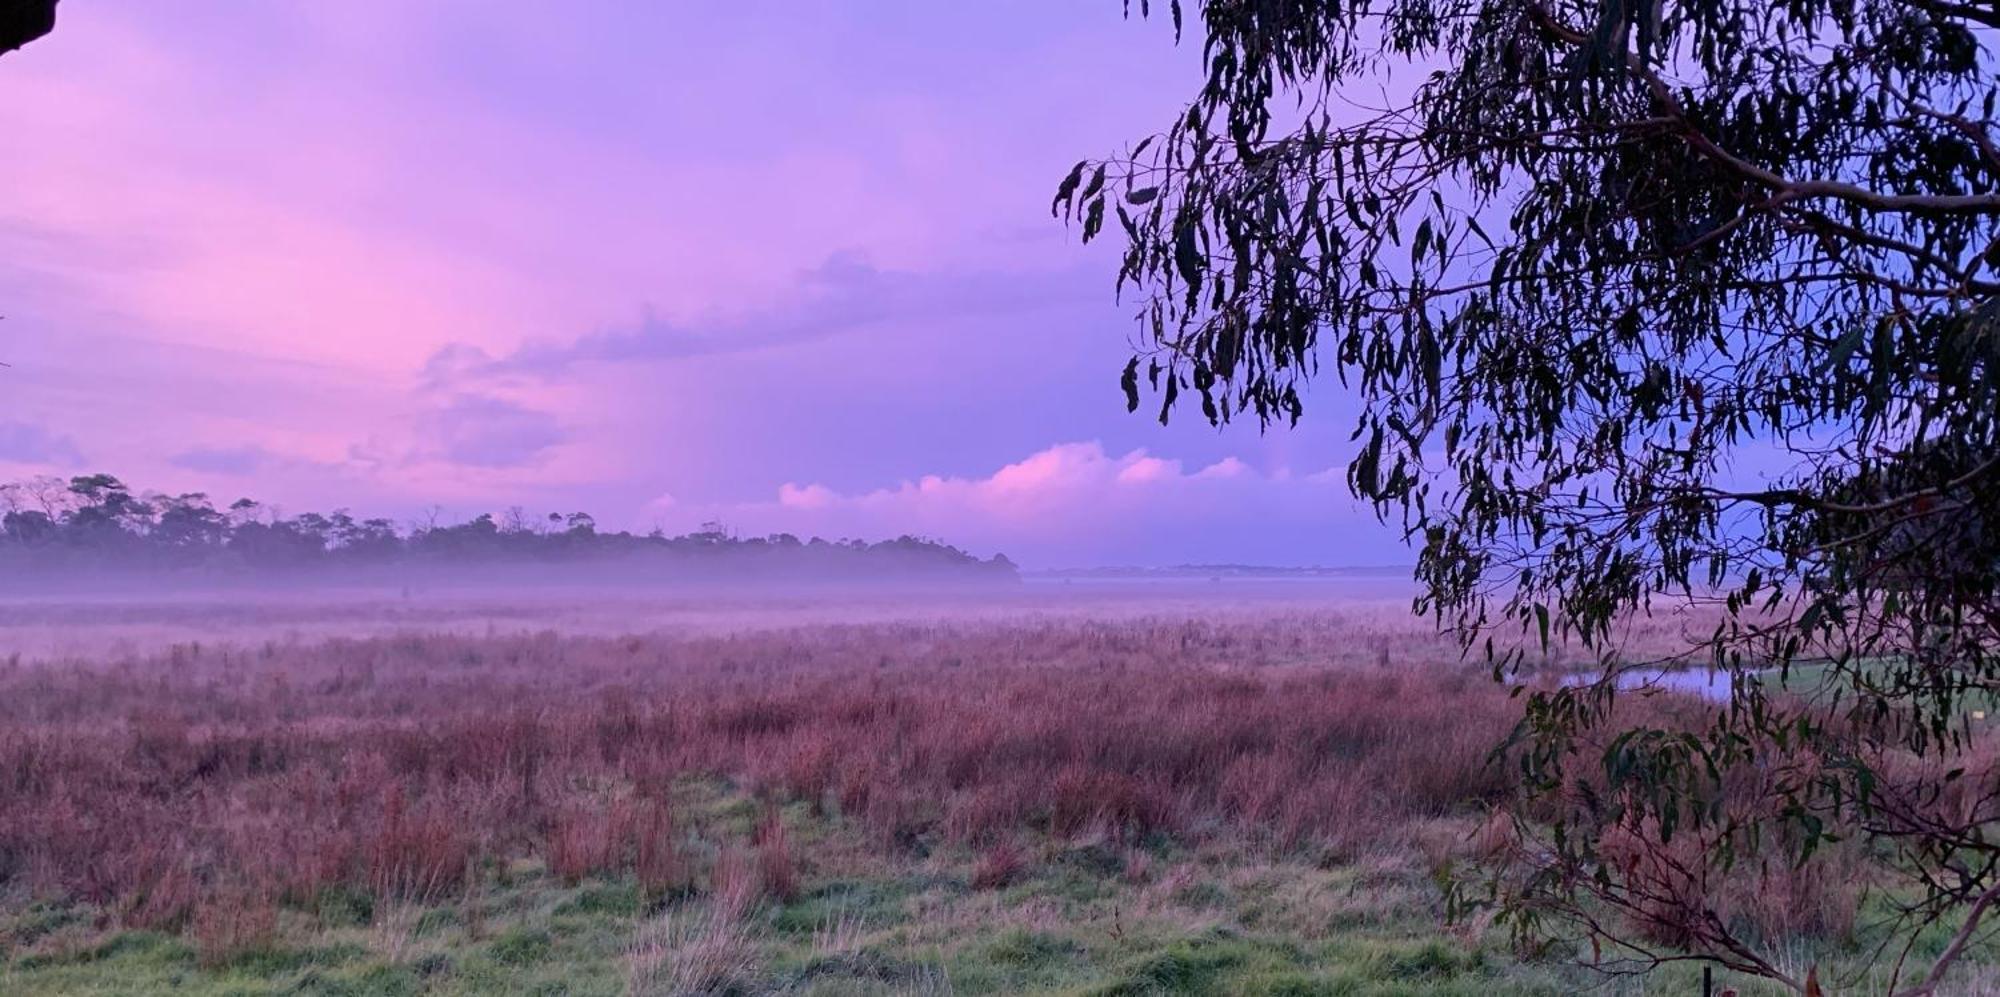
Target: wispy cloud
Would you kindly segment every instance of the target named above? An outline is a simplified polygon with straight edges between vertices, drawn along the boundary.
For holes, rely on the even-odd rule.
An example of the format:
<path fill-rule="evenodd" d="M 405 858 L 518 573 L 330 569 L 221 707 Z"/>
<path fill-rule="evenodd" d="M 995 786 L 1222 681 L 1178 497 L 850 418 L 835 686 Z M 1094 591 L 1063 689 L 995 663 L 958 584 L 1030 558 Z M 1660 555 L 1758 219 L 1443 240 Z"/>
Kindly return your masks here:
<path fill-rule="evenodd" d="M 0 423 L 0 460 L 22 463 L 74 468 L 84 464 L 85 458 L 70 436 L 54 432 L 38 424 L 15 421 Z"/>
<path fill-rule="evenodd" d="M 283 458 L 259 446 L 247 445 L 235 447 L 197 447 L 171 455 L 166 459 L 170 465 L 199 473 L 244 476 L 255 474 L 283 464 Z"/>
<path fill-rule="evenodd" d="M 510 468 L 535 464 L 552 449 L 570 439 L 570 433 L 554 415 L 502 398 L 480 395 L 459 395 L 418 419 L 420 455 L 476 468 Z"/>
<path fill-rule="evenodd" d="M 451 343 L 435 352 L 424 369 L 433 383 L 447 383 L 468 377 L 520 374 L 552 379 L 585 364 L 648 362 L 757 351 L 825 339 L 880 324 L 918 322 L 968 314 L 1006 315 L 1102 298 L 1103 275 L 1085 269 L 1015 272 L 992 270 L 903 271 L 878 268 L 859 253 L 844 250 L 797 275 L 789 290 L 771 305 L 742 314 L 694 322 L 668 321 L 648 310 L 635 325 L 594 331 L 571 340 L 538 340 L 497 356 L 469 344 Z"/>

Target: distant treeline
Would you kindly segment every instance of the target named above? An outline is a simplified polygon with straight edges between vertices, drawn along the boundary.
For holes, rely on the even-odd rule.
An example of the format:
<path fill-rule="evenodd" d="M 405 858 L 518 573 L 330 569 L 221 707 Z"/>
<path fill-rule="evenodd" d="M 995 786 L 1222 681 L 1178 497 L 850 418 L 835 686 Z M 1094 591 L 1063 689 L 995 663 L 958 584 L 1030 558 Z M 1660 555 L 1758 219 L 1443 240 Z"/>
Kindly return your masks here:
<path fill-rule="evenodd" d="M 251 572 L 324 572 L 366 575 L 388 569 L 572 565 L 623 569 L 664 580 L 942 576 L 1012 580 L 1017 567 L 1002 554 L 984 560 L 936 540 L 907 536 L 885 541 L 802 539 L 790 534 L 739 538 L 715 522 L 680 536 L 601 531 L 586 512 L 530 515 L 518 508 L 447 525 L 428 519 L 401 525 L 387 518 L 357 518 L 346 510 L 285 516 L 249 498 L 219 508 L 205 493 L 136 493 L 114 475 L 94 474 L 64 480 L 47 476 L 0 486 L 0 572 L 15 583 L 72 572 L 180 572 L 221 576 Z"/>

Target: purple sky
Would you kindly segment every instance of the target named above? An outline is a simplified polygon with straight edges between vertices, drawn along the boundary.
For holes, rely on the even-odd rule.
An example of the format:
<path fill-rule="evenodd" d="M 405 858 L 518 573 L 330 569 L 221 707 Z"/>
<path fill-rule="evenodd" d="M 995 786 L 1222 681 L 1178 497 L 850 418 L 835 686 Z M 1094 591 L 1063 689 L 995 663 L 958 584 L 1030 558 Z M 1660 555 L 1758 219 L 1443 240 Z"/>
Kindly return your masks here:
<path fill-rule="evenodd" d="M 63 4 L 58 32 L 0 61 L 0 190 L 0 440 L 0 475 L 109 470 L 138 485 L 405 517 L 434 502 L 452 519 L 495 508 L 590 509 L 609 525 L 682 531 L 715 517 L 742 531 L 877 537 L 917 531 L 1040 566 L 1197 561 L 1363 564 L 1406 560 L 1392 535 L 1355 508 L 1340 479 L 1349 419 L 1325 390 L 1299 431 L 1216 430 L 1126 414 L 1116 382 L 1134 327 L 1112 294 L 1113 246 L 1084 247 L 1047 213 L 1054 184 L 1075 160 L 1155 131 L 1190 93 L 1199 50 L 1174 47 L 1165 24 L 1121 21 L 1117 0 L 937 4 L 934 0 L 564 5 L 507 2 L 229 4 L 96 0 Z"/>

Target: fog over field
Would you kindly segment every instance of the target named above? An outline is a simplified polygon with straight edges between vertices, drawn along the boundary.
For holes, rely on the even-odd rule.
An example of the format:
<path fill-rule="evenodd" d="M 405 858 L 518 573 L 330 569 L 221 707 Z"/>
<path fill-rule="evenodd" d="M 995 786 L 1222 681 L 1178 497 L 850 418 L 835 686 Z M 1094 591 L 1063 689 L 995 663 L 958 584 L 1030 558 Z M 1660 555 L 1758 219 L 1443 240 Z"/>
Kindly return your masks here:
<path fill-rule="evenodd" d="M 1447 648 L 1432 626 L 1411 616 L 1407 581 L 1369 571 L 1346 579 L 1300 578 L 1139 577 L 1129 572 L 1082 578 L 1035 575 L 997 579 L 857 579 L 823 582 L 716 582 L 688 584 L 598 579 L 525 581 L 466 572 L 455 578 L 431 576 L 408 584 L 241 583 L 223 586 L 151 581 L 90 592 L 0 597 L 0 654 L 37 658 L 154 654 L 180 642 L 246 646 L 419 633 L 507 635 L 545 631 L 596 636 L 639 634 L 715 634 L 817 625 L 1022 619 L 1246 619 L 1269 615 L 1308 615 L 1349 622 L 1369 639 Z"/>

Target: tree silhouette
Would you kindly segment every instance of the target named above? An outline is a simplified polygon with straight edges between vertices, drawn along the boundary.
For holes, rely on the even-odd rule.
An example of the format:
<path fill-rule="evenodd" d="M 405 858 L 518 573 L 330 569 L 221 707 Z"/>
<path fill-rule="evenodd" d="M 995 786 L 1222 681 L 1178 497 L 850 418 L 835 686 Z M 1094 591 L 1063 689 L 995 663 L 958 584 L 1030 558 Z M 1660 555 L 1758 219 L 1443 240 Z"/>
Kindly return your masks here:
<path fill-rule="evenodd" d="M 47 477 L 0 485 L 0 578 L 39 588 L 66 578 L 93 580 L 105 574 L 147 577 L 190 574 L 224 579 L 243 572 L 282 573 L 306 580 L 358 569 L 433 570 L 490 578 L 494 568 L 519 565 L 530 579 L 549 566 L 619 567 L 618 580 L 756 580 L 942 578 L 1015 580 L 1016 566 L 1002 555 L 982 560 L 940 541 L 904 537 L 873 543 L 801 543 L 795 536 L 739 537 L 710 522 L 684 536 L 607 531 L 587 512 L 549 513 L 545 521 L 518 508 L 448 524 L 438 506 L 404 531 L 384 517 L 358 520 L 347 510 L 286 516 L 274 507 L 243 497 L 218 510 L 206 493 L 138 494 L 113 474 L 89 474 L 65 480 Z"/>
<path fill-rule="evenodd" d="M 56 0 L 0 0 L 0 54 L 11 52 L 51 32 L 55 25 Z"/>
<path fill-rule="evenodd" d="M 1967 703 L 2000 690 L 2000 153 L 2000 6 L 1954 0 L 1340 0 L 1172 0 L 1173 22 L 1198 9 L 1207 76 L 1181 116 L 1122 155 L 1078 164 L 1060 184 L 1055 204 L 1091 239 L 1109 232 L 1125 246 L 1118 286 L 1138 290 L 1145 349 L 1121 374 L 1129 406 L 1155 391 L 1163 421 L 1187 397 L 1211 420 L 1297 421 L 1307 379 L 1329 373 L 1361 398 L 1349 484 L 1420 546 L 1421 607 L 1491 656 L 1498 677 L 1524 664 L 1495 633 L 1516 626 L 1541 643 L 1576 640 L 1601 656 L 1600 680 L 1526 694 L 1527 718 L 1514 755 L 1540 815 L 1518 827 L 1525 858 L 1485 886 L 1524 935 L 1571 929 L 1644 962 L 1690 951 L 1803 987 L 1682 881 L 1648 879 L 1639 869 L 1672 867 L 1691 880 L 1759 860 L 1803 861 L 1846 835 L 1892 855 L 1905 911 L 1918 925 L 1945 918 L 1970 939 L 2000 896 L 2000 779 Z M 1687 606 L 1716 614 L 1683 658 L 1729 671 L 1730 701 L 1694 720 L 1643 719 L 1620 706 L 1636 665 L 1618 650 L 1624 621 Z M 1776 675 L 1800 664 L 1825 667 L 1814 702 L 1779 691 Z M 1930 994 L 1963 944 L 1899 985 Z M 1627 861 L 1632 840 L 1651 842 L 1650 864 Z"/>

